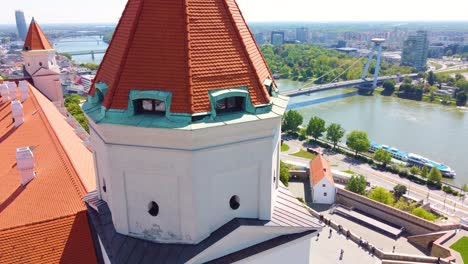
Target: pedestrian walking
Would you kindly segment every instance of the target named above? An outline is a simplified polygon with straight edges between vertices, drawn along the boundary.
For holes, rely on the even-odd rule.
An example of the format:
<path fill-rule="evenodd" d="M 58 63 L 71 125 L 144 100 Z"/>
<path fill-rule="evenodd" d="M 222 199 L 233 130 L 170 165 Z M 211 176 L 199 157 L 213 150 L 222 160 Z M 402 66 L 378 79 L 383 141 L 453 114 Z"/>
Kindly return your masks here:
<path fill-rule="evenodd" d="M 331 238 L 332 234 L 332 228 L 330 228 L 329 233 L 329 238 Z"/>
<path fill-rule="evenodd" d="M 395 244 L 393 247 L 392 253 L 395 253 Z"/>
<path fill-rule="evenodd" d="M 341 249 L 340 254 L 340 255 L 339 259 L 342 260 L 343 259 L 344 251 L 345 250 Z"/>
<path fill-rule="evenodd" d="M 318 233 L 317 232 L 317 237 L 316 241 L 320 240 L 319 239 L 320 234 Z"/>

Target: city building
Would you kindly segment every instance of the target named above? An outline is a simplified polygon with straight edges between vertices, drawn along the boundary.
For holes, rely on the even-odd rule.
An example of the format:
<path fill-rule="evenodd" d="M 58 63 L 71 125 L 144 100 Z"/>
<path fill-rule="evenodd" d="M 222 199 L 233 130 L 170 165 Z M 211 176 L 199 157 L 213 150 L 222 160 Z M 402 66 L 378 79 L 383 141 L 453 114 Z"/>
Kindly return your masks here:
<path fill-rule="evenodd" d="M 24 75 L 31 78 L 36 88 L 38 89 L 47 97 L 52 101 L 63 101 L 63 95 L 60 78 L 60 70 L 55 58 L 56 52 L 51 45 L 40 27 L 33 18 L 23 47 L 22 54 L 24 58 Z"/>
<path fill-rule="evenodd" d="M 20 39 L 24 41 L 26 40 L 27 30 L 26 22 L 24 14 L 24 12 L 20 10 L 16 10 L 15 13 L 16 23 L 18 35 Z"/>
<path fill-rule="evenodd" d="M 303 27 L 296 29 L 296 40 L 302 43 L 307 43 L 309 40 L 309 30 L 307 28 Z"/>
<path fill-rule="evenodd" d="M 283 45 L 285 41 L 285 36 L 284 32 L 280 31 L 272 31 L 271 34 L 271 44 L 274 45 Z"/>
<path fill-rule="evenodd" d="M 263 45 L 265 42 L 265 36 L 263 32 L 259 32 L 259 33 L 254 34 L 255 42 L 256 40 L 257 45 Z"/>
<path fill-rule="evenodd" d="M 316 204 L 334 204 L 336 195 L 336 189 L 331 168 L 327 160 L 319 153 L 313 160 L 311 160 L 309 168 L 310 172 L 309 172 L 311 192 L 312 202 Z"/>
<path fill-rule="evenodd" d="M 401 58 L 401 64 L 405 66 L 410 66 L 415 68 L 418 70 L 425 70 L 427 64 L 428 50 L 429 44 L 427 35 L 427 31 L 420 30 L 415 33 L 417 34 L 410 35 L 404 43 Z"/>
<path fill-rule="evenodd" d="M 95 75 L 82 75 L 80 76 L 81 80 L 81 83 L 85 92 L 88 92 L 90 89 L 92 84 L 95 77 Z"/>

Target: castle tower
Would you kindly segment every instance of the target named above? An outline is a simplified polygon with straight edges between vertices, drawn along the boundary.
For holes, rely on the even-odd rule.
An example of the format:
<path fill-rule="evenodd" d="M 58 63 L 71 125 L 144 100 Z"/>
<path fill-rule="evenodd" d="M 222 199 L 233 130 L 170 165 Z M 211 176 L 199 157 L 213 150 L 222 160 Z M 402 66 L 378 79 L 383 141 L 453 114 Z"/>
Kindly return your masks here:
<path fill-rule="evenodd" d="M 40 27 L 33 18 L 30 25 L 22 52 L 24 59 L 24 68 L 26 75 L 29 75 L 33 80 L 35 86 L 52 101 L 63 101 L 63 94 L 59 77 L 60 71 L 55 58 L 56 52 L 51 45 Z"/>
<path fill-rule="evenodd" d="M 97 196 L 110 210 L 100 209 L 95 205 L 99 214 L 111 213 L 116 232 L 126 237 L 141 238 L 155 245 L 168 244 L 197 248 L 203 244 L 205 253 L 192 251 L 182 263 L 203 263 L 283 235 L 296 234 L 308 236 L 320 228 L 301 204 L 297 202 L 279 182 L 279 160 L 282 117 L 288 100 L 278 96 L 276 86 L 261 54 L 234 0 L 179 0 L 170 2 L 159 0 L 129 0 L 90 91 L 90 95 L 83 108 L 89 119 L 91 139 L 94 151 L 98 191 Z M 247 236 L 228 232 L 237 218 L 255 224 Z M 289 223 L 283 216 L 300 212 L 300 225 Z M 216 249 L 210 247 L 214 234 L 224 233 L 219 239 Z M 98 232 L 105 248 L 112 250 L 113 245 L 106 245 L 105 232 Z M 300 257 L 306 260 L 295 263 L 308 263 L 309 249 Z M 292 212 L 278 205 L 283 202 L 295 208 Z M 160 263 L 180 263 L 163 259 Z M 106 251 L 112 262 L 112 252 Z M 99 229 L 99 220 L 93 223 Z M 91 216 L 97 212 L 91 209 Z"/>

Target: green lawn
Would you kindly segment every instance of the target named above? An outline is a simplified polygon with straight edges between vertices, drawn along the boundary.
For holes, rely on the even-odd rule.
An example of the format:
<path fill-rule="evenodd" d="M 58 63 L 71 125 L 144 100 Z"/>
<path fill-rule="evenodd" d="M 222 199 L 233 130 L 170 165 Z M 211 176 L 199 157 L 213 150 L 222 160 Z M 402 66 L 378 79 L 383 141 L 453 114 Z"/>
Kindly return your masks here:
<path fill-rule="evenodd" d="M 459 70 L 444 71 L 439 73 L 437 74 L 451 74 L 464 73 L 468 72 L 468 69 L 461 69 Z"/>
<path fill-rule="evenodd" d="M 464 237 L 460 239 L 450 247 L 452 249 L 460 253 L 464 263 L 468 263 L 468 237 Z"/>
<path fill-rule="evenodd" d="M 434 66 L 436 69 L 437 70 L 441 69 L 442 67 L 442 65 L 435 62 L 430 62 L 430 64 Z"/>
<path fill-rule="evenodd" d="M 345 171 L 341 171 L 349 174 L 357 174 L 353 171 L 349 170 L 343 170 Z"/>
<path fill-rule="evenodd" d="M 292 154 L 290 155 L 294 156 L 308 159 L 311 159 L 315 158 L 315 155 L 311 153 L 301 149 L 299 152 Z"/>
<path fill-rule="evenodd" d="M 285 152 L 289 150 L 289 146 L 286 144 L 282 144 L 281 147 L 281 152 Z"/>

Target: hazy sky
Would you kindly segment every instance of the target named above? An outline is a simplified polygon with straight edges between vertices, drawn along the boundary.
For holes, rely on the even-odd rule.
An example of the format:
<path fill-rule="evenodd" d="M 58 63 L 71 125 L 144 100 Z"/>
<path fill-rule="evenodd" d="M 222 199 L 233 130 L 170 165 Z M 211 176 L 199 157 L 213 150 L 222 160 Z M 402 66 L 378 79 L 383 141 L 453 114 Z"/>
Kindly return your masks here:
<path fill-rule="evenodd" d="M 415 21 L 422 21 L 461 20 L 468 21 L 468 0 L 447 0 L 443 1 L 427 0 L 343 0 L 237 0 L 247 21 Z M 38 22 L 45 24 L 50 23 L 113 22 L 117 22 L 126 4 L 126 0 L 1 0 L 2 11 L 0 15 L 0 24 L 15 24 L 14 9 L 20 9 L 24 11 L 28 22 L 33 15 Z"/>

